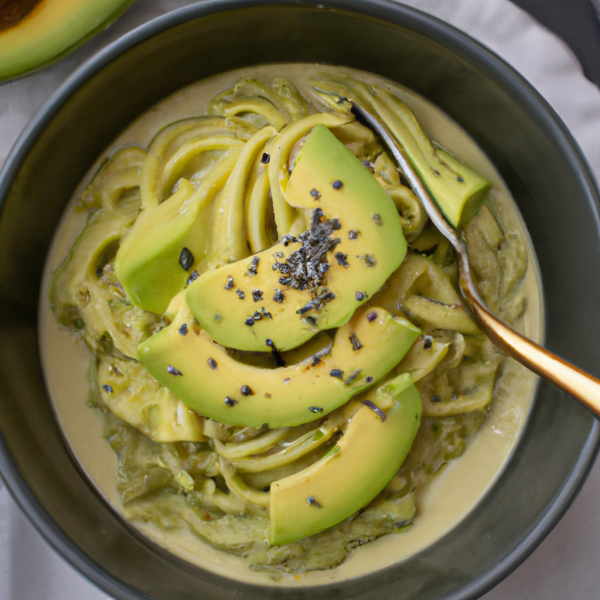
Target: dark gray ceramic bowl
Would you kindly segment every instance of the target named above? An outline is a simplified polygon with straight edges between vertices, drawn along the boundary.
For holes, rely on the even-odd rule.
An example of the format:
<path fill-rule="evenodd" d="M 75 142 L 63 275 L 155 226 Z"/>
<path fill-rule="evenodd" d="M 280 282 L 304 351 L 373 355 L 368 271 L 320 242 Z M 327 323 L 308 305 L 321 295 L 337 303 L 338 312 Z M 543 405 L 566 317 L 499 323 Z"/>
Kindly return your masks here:
<path fill-rule="evenodd" d="M 600 362 L 598 303 L 600 296 L 599 194 L 587 164 L 568 131 L 545 101 L 503 61 L 459 31 L 413 9 L 378 1 L 325 0 L 285 2 L 223 0 L 203 3 L 166 15 L 118 40 L 75 73 L 43 108 L 19 140 L 1 174 L 0 269 L 0 471 L 19 505 L 51 545 L 93 582 L 117 599 L 257 598 L 465 599 L 479 596 L 515 568 L 545 536 L 567 508 L 584 479 L 598 449 L 599 427 L 592 415 L 545 382 L 540 386 L 532 416 L 514 457 L 485 500 L 453 532 L 405 563 L 350 582 L 294 591 L 238 584 L 192 566 L 146 541 L 114 513 L 80 473 L 66 449 L 48 403 L 37 351 L 36 313 L 41 274 L 50 239 L 72 191 L 103 148 L 140 113 L 175 90 L 208 75 L 256 63 L 298 61 L 346 65 L 373 72 L 406 85 L 430 99 L 463 126 L 494 161 L 511 190 L 528 225 L 539 259 L 545 289 L 547 347 L 597 375 Z"/>

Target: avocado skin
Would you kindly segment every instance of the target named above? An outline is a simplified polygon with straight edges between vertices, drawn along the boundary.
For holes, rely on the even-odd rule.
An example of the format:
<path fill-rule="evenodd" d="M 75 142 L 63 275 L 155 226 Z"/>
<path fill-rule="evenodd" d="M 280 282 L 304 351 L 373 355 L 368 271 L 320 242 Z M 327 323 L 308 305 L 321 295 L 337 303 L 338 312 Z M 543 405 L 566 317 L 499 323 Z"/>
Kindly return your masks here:
<path fill-rule="evenodd" d="M 286 258 L 300 247 L 300 243 L 278 244 L 253 256 L 258 261 L 255 275 L 249 269 L 252 259 L 248 258 L 202 274 L 187 289 L 186 301 L 200 324 L 216 342 L 226 347 L 249 351 L 264 351 L 264 339 L 270 338 L 278 349 L 286 350 L 298 347 L 320 331 L 343 325 L 360 305 L 377 292 L 406 256 L 407 245 L 402 230 L 400 219 L 393 202 L 366 167 L 324 125 L 316 125 L 298 157 L 284 193 L 289 204 L 310 214 L 317 208 L 323 209 L 325 219 L 339 220 L 340 228 L 331 231 L 331 238 L 340 238 L 337 246 L 327 254 L 329 268 L 321 284 L 336 296 L 318 311 L 311 311 L 303 315 L 297 312 L 313 299 L 309 289 L 299 290 L 281 283 L 282 274 L 275 265 L 286 260 L 275 256 L 282 252 Z M 272 317 L 258 320 L 250 326 L 244 325 L 247 318 L 264 308 Z M 333 256 L 339 253 L 347 255 L 348 267 L 342 264 Z M 262 300 L 254 302 L 251 295 L 254 289 L 263 291 Z M 276 288 L 283 291 L 284 299 L 280 304 L 274 298 Z M 367 266 L 365 259 L 367 255 L 375 257 L 375 264 Z M 361 232 L 354 240 L 348 236 L 351 230 Z M 241 301 L 235 294 L 238 289 L 244 292 L 245 298 Z M 225 287 L 231 276 L 234 283 L 233 289 Z M 319 192 L 318 200 L 310 193 L 314 190 Z M 362 300 L 357 299 L 356 292 L 365 294 Z M 333 185 L 337 180 L 343 184 L 336 189 Z"/>
<path fill-rule="evenodd" d="M 333 526 L 359 510 L 371 501 L 390 481 L 403 463 L 410 450 L 420 424 L 421 412 L 421 398 L 409 374 L 402 374 L 391 382 L 396 389 L 393 393 L 395 402 L 383 422 L 376 412 L 364 404 L 360 404 L 344 434 L 332 451 L 313 465 L 293 475 L 275 482 L 271 486 L 269 543 L 274 546 L 293 542 Z M 367 394 L 367 400 L 376 400 L 376 394 Z"/>
<path fill-rule="evenodd" d="M 273 369 L 260 368 L 235 361 L 224 348 L 215 343 L 206 333 L 193 326 L 194 318 L 186 304 L 182 304 L 172 324 L 141 343 L 138 348 L 138 357 L 143 366 L 161 383 L 177 396 L 186 406 L 212 419 L 229 425 L 259 427 L 266 423 L 272 428 L 298 425 L 315 420 L 316 416 L 324 416 L 348 401 L 353 395 L 371 386 L 387 374 L 403 357 L 420 334 L 420 330 L 404 319 L 396 317 L 383 309 L 371 307 L 359 310 L 351 320 L 337 331 L 330 353 L 317 361 L 312 357 L 295 365 Z M 354 332 L 364 347 L 354 351 L 351 338 Z M 185 322 L 188 326 L 186 335 L 180 335 L 179 329 Z M 249 386 L 252 393 L 248 396 L 241 392 L 242 386 Z"/>
<path fill-rule="evenodd" d="M 114 21 L 132 4 L 134 0 L 103 0 L 92 2 L 81 2 L 81 0 L 46 0 L 37 4 L 29 14 L 14 26 L 0 32 L 0 82 L 22 76 L 50 65 L 72 52 L 96 34 L 106 28 Z"/>

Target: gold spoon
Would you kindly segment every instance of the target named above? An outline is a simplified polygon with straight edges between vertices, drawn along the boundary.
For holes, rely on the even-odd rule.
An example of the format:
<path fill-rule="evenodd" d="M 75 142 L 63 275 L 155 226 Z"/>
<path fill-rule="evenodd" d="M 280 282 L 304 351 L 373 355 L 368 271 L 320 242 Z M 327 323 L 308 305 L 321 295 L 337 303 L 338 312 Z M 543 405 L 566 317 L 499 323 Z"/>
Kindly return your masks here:
<path fill-rule="evenodd" d="M 347 101 L 352 107 L 352 112 L 358 120 L 377 133 L 392 153 L 398 165 L 435 226 L 454 247 L 458 256 L 460 291 L 467 306 L 479 327 L 497 347 L 535 373 L 551 382 L 559 388 L 579 401 L 591 410 L 596 416 L 600 418 L 600 380 L 564 360 L 505 325 L 489 310 L 481 298 L 471 276 L 467 247 L 463 236 L 459 236 L 457 232 L 448 222 L 429 193 L 397 142 L 384 124 L 353 100 L 340 96 L 340 101 Z"/>

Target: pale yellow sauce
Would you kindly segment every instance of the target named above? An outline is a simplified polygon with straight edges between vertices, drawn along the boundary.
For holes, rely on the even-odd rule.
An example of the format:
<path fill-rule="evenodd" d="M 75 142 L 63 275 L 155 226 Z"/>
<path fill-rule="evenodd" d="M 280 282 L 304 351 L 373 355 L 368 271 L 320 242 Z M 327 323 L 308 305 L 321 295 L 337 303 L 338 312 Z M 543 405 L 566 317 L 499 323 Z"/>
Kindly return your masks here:
<path fill-rule="evenodd" d="M 357 577 L 402 561 L 430 545 L 450 531 L 473 509 L 495 482 L 512 453 L 527 420 L 537 378 L 512 361 L 507 367 L 502 385 L 497 385 L 491 413 L 463 456 L 449 464 L 439 475 L 419 490 L 417 498 L 418 515 L 408 532 L 384 536 L 357 549 L 346 562 L 332 570 L 280 576 L 251 571 L 242 559 L 213 549 L 186 530 L 167 533 L 150 524 L 135 524 L 143 533 L 179 556 L 199 566 L 224 576 L 252 583 L 291 586 L 319 585 Z M 66 255 L 84 226 L 85 216 L 73 212 L 75 200 L 97 168 L 100 158 L 74 195 L 56 232 L 45 270 L 40 303 L 40 348 L 46 380 L 57 419 L 73 454 L 98 490 L 119 513 L 122 509 L 116 490 L 117 459 L 102 435 L 102 427 L 98 416 L 85 404 L 89 386 L 86 375 L 91 355 L 83 343 L 75 343 L 72 337 L 56 324 L 50 311 L 48 296 L 50 276 Z M 520 328 L 530 338 L 541 342 L 543 315 L 538 268 L 528 233 L 504 183 L 492 164 L 469 136 L 440 110 L 413 92 L 369 74 L 351 69 L 342 69 L 357 78 L 389 85 L 391 91 L 407 104 L 429 136 L 476 169 L 494 184 L 491 197 L 503 219 L 512 230 L 519 230 L 529 249 L 529 265 L 524 284 L 527 298 L 527 310 Z M 122 133 L 107 150 L 128 143 L 136 143 L 145 148 L 159 128 L 178 119 L 205 114 L 208 102 L 214 95 L 231 87 L 238 78 L 259 78 L 269 83 L 274 76 L 283 76 L 295 83 L 303 95 L 310 96 L 305 82 L 314 72 L 332 69 L 313 65 L 291 65 L 286 64 L 254 67 L 226 73 L 191 85 L 157 104 Z"/>

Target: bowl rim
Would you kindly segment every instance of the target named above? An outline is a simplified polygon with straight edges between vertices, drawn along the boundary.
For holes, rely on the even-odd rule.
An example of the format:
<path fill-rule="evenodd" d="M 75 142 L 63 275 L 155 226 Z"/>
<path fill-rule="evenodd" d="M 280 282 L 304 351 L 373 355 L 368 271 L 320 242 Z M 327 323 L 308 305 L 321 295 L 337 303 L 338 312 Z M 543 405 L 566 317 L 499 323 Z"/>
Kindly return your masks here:
<path fill-rule="evenodd" d="M 204 0 L 161 15 L 133 29 L 109 44 L 75 70 L 48 99 L 19 136 L 0 171 L 0 213 L 3 209 L 14 179 L 41 132 L 46 128 L 65 103 L 85 84 L 116 58 L 156 35 L 185 23 L 215 14 L 242 9 L 281 7 L 341 11 L 390 23 L 429 37 L 493 76 L 527 111 L 531 118 L 560 141 L 560 149 L 569 159 L 571 167 L 593 200 L 597 221 L 600 225 L 600 191 L 588 161 L 567 127 L 547 101 L 523 76 L 488 47 L 452 25 L 418 9 L 390 0 Z M 505 558 L 492 568 L 449 595 L 443 600 L 473 600 L 480 597 L 504 579 L 532 553 L 564 515 L 585 482 L 600 448 L 600 421 L 594 420 L 576 463 L 560 489 L 534 526 Z M 39 533 L 56 552 L 97 587 L 117 598 L 139 600 L 142 595 L 120 582 L 79 550 L 42 506 L 29 487 L 0 430 L 0 476 L 18 506 Z"/>

